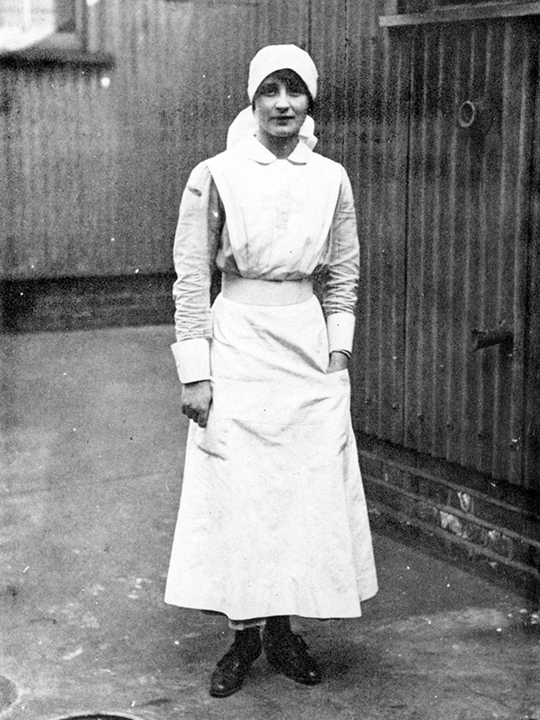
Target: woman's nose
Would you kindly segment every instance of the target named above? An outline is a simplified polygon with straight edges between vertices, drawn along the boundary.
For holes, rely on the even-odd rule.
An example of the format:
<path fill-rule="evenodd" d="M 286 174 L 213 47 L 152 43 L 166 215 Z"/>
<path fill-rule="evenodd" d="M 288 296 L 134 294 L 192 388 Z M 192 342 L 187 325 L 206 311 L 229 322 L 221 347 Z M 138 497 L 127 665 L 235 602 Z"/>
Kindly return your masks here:
<path fill-rule="evenodd" d="M 276 103 L 276 107 L 280 109 L 287 109 L 290 105 L 289 97 L 286 89 L 282 88 L 279 93 Z"/>

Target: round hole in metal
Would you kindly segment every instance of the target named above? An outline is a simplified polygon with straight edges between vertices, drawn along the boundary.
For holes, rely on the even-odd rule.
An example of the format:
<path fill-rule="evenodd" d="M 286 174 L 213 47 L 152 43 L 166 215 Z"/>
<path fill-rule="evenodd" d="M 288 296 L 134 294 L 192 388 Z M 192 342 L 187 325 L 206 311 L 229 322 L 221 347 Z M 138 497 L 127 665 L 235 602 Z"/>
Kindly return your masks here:
<path fill-rule="evenodd" d="M 17 701 L 18 694 L 17 687 L 13 682 L 4 676 L 0 676 L 0 713 L 6 710 Z"/>
<path fill-rule="evenodd" d="M 478 115 L 476 104 L 468 100 L 461 104 L 458 111 L 458 122 L 461 128 L 470 128 L 474 123 L 477 118 L 477 113 Z"/>

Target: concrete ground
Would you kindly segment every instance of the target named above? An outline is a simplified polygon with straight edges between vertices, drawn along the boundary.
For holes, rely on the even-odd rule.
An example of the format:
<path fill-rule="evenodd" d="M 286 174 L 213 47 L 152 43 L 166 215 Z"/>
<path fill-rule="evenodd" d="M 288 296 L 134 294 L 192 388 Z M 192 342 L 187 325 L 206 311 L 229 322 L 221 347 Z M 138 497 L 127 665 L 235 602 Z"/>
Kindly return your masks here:
<path fill-rule="evenodd" d="M 173 340 L 171 327 L 144 328 L 0 337 L 2 445 L 0 468 L 0 713 L 11 720 L 42 719 L 101 712 L 151 719 L 217 720 L 281 718 L 300 720 L 435 720 L 540 719 L 540 628 L 538 616 L 523 598 L 382 535 L 374 537 L 381 589 L 376 598 L 364 604 L 364 618 L 352 621 L 295 621 L 324 670 L 325 682 L 314 688 L 300 686 L 275 673 L 261 657 L 238 694 L 219 701 L 207 693 L 208 675 L 230 641 L 225 621 L 165 605 L 162 596 L 179 496 L 186 423 L 180 415 L 179 389 L 168 345 Z"/>

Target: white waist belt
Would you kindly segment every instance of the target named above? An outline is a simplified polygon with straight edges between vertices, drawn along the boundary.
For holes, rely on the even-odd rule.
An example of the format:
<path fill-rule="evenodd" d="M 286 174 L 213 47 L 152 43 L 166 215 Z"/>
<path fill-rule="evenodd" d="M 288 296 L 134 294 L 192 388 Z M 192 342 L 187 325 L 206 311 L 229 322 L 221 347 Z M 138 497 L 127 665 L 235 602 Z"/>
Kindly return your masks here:
<path fill-rule="evenodd" d="M 244 304 L 273 306 L 294 304 L 306 301 L 313 295 L 312 281 L 308 278 L 299 280 L 285 281 L 273 281 L 245 278 L 230 274 L 224 273 L 222 277 L 222 294 L 226 299 Z"/>

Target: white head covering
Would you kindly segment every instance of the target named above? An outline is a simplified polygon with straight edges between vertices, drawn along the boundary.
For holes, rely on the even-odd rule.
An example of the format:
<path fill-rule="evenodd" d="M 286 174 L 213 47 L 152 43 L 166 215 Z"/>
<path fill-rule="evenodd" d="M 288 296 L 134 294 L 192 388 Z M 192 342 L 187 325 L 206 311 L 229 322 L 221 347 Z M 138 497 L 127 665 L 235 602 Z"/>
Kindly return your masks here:
<path fill-rule="evenodd" d="M 248 84 L 248 95 L 251 103 L 261 82 L 272 73 L 284 69 L 291 69 L 299 75 L 306 85 L 313 99 L 316 97 L 318 73 L 315 65 L 309 54 L 293 44 L 265 46 L 254 57 L 250 64 Z M 229 128 L 227 139 L 227 148 L 232 147 L 247 137 L 256 133 L 258 126 L 251 106 L 241 111 Z M 299 134 L 301 140 L 313 149 L 317 142 L 314 132 L 315 125 L 311 117 L 307 116 Z"/>
<path fill-rule="evenodd" d="M 318 73 L 313 60 L 307 52 L 292 44 L 264 46 L 254 57 L 250 64 L 248 84 L 248 95 L 251 103 L 259 86 L 264 79 L 277 70 L 290 69 L 297 73 L 305 83 L 313 99 L 316 99 Z"/>

